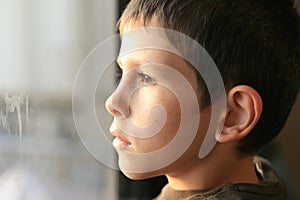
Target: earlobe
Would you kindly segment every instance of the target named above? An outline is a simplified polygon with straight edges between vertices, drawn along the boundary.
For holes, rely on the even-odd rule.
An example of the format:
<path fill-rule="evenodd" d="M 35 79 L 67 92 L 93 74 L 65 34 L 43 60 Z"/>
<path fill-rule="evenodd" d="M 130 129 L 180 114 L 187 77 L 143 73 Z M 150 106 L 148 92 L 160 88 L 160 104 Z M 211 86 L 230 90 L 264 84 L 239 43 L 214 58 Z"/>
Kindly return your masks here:
<path fill-rule="evenodd" d="M 262 111 L 262 101 L 260 96 L 256 90 L 251 87 L 244 85 L 236 86 L 229 91 L 227 95 L 227 108 L 224 126 L 222 132 L 218 138 L 218 142 L 224 143 L 225 142 L 229 142 L 239 140 L 243 138 L 249 134 L 254 127 L 258 121 L 261 115 Z"/>

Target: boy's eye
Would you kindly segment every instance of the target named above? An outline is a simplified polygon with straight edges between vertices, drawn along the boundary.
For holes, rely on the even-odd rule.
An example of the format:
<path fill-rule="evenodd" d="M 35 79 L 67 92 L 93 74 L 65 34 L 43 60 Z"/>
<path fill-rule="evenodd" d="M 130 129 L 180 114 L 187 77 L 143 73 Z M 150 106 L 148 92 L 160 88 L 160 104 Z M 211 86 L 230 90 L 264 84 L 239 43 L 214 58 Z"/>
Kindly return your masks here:
<path fill-rule="evenodd" d="M 154 79 L 147 74 L 146 75 L 143 71 L 142 73 L 138 73 L 138 75 L 142 78 L 142 82 L 147 84 L 154 85 L 156 82 Z"/>
<path fill-rule="evenodd" d="M 120 83 L 122 76 L 123 73 L 121 68 L 117 65 L 116 64 L 115 73 L 116 86 L 118 86 L 119 82 Z"/>

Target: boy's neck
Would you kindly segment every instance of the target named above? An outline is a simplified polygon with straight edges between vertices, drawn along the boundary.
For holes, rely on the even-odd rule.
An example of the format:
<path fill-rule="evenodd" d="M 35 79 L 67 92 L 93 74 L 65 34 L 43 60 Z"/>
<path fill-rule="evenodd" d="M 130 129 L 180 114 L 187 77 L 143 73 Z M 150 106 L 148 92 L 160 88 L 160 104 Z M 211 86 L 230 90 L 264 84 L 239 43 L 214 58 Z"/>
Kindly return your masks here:
<path fill-rule="evenodd" d="M 249 156 L 239 157 L 235 154 L 224 155 L 217 153 L 213 155 L 210 155 L 202 160 L 199 159 L 199 163 L 193 163 L 192 165 L 188 165 L 177 173 L 167 174 L 168 181 L 171 187 L 176 190 L 207 190 L 215 188 L 229 182 L 234 183 L 258 183 L 258 179 L 255 172 L 253 161 L 253 155 Z M 214 157 L 218 154 L 218 158 Z"/>

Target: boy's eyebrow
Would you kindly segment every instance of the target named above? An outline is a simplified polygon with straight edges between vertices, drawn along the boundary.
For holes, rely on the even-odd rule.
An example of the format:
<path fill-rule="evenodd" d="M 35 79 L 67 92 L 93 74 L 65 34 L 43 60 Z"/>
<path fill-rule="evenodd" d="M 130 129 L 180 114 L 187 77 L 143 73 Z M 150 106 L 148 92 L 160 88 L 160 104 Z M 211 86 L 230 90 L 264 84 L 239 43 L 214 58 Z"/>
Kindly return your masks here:
<path fill-rule="evenodd" d="M 138 65 L 142 63 L 149 64 L 151 64 L 152 63 L 149 58 L 145 58 L 140 60 L 136 59 L 138 60 L 134 59 L 128 59 L 129 63 L 129 64 Z M 123 65 L 121 56 L 120 58 L 119 56 L 116 60 L 117 63 L 122 70 Z"/>

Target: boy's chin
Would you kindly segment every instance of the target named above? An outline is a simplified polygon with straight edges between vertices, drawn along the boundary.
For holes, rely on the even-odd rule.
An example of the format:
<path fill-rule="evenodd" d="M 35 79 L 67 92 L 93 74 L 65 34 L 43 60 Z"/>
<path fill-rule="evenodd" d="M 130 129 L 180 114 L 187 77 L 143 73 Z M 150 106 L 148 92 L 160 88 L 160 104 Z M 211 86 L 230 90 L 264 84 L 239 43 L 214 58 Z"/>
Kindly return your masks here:
<path fill-rule="evenodd" d="M 150 178 L 158 176 L 160 176 L 160 174 L 154 172 L 138 173 L 131 173 L 122 171 L 123 174 L 127 177 L 132 180 L 141 180 Z"/>

